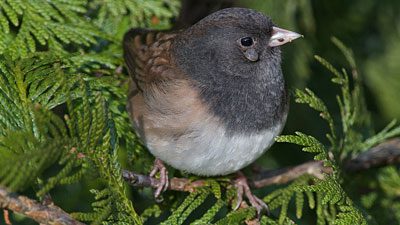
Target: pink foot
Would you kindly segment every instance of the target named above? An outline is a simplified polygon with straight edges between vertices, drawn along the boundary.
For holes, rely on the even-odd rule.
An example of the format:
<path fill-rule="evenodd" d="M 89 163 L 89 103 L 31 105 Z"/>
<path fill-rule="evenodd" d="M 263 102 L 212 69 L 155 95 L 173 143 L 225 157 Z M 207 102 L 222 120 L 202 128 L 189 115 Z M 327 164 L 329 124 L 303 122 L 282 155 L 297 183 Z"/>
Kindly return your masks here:
<path fill-rule="evenodd" d="M 243 174 L 242 172 L 238 172 L 238 177 L 234 182 L 237 189 L 237 203 L 234 209 L 235 210 L 237 210 L 240 206 L 243 201 L 243 193 L 249 201 L 251 205 L 252 206 L 256 208 L 258 217 L 259 217 L 264 210 L 268 212 L 268 207 L 265 202 L 264 202 L 260 199 L 254 195 L 252 193 L 248 184 L 247 179 Z"/>
<path fill-rule="evenodd" d="M 161 193 L 167 190 L 167 189 L 169 185 L 168 172 L 164 164 L 160 159 L 156 159 L 154 162 L 154 165 L 152 170 L 150 174 L 150 177 L 155 177 L 155 176 L 159 171 L 160 175 L 159 182 L 158 182 L 156 191 L 154 193 L 154 197 L 158 200 L 162 201 L 162 198 L 160 198 Z"/>

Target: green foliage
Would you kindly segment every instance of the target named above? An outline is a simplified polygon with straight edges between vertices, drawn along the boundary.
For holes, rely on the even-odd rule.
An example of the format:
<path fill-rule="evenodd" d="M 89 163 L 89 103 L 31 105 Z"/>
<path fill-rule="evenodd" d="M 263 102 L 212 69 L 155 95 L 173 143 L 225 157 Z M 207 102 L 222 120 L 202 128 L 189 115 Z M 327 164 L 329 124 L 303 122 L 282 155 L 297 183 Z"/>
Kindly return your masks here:
<path fill-rule="evenodd" d="M 52 195 L 59 206 L 72 214 L 78 220 L 92 224 L 140 224 L 144 223 L 179 224 L 242 224 L 246 220 L 254 219 L 257 211 L 251 207 L 235 210 L 231 209 L 237 199 L 235 189 L 226 178 L 206 178 L 206 186 L 187 194 L 165 192 L 165 202 L 159 205 L 152 200 L 149 190 L 128 189 L 122 180 L 121 171 L 124 166 L 139 172 L 147 173 L 153 159 L 137 138 L 132 128 L 125 108 L 128 79 L 123 70 L 121 43 L 122 36 L 129 28 L 138 26 L 162 29 L 169 28 L 171 19 L 177 15 L 181 2 L 177 0 L 71 0 L 35 1 L 5 0 L 0 3 L 0 185 L 12 191 L 27 194 L 35 193 L 39 201 L 48 194 Z M 260 224 L 294 224 L 312 215 L 316 224 L 364 224 L 371 221 L 400 221 L 399 187 L 399 172 L 397 167 L 383 168 L 373 172 L 371 177 L 364 178 L 365 186 L 372 191 L 362 194 L 361 200 L 355 199 L 347 172 L 342 170 L 343 163 L 357 154 L 365 151 L 375 145 L 400 134 L 400 129 L 394 121 L 374 135 L 371 123 L 371 117 L 366 108 L 361 77 L 358 73 L 353 52 L 337 39 L 333 38 L 333 42 L 343 54 L 350 70 L 338 69 L 327 60 L 319 56 L 314 58 L 333 74 L 332 82 L 339 86 L 341 94 L 336 97 L 340 115 L 331 110 L 330 105 L 310 89 L 295 90 L 295 102 L 307 105 L 318 113 L 328 125 L 327 142 L 302 132 L 278 137 L 276 141 L 292 143 L 301 146 L 303 151 L 314 154 L 314 159 L 323 161 L 325 166 L 332 168 L 332 173 L 315 178 L 307 174 L 284 186 L 273 187 L 271 192 L 262 196 L 272 212 L 269 216 L 261 215 Z M 285 27 L 301 27 L 310 33 L 314 32 L 317 21 L 313 19 L 311 1 L 303 0 L 295 3 L 291 1 L 264 1 L 262 7 L 271 11 L 271 15 L 283 12 L 286 19 L 277 22 Z M 310 70 L 303 65 L 311 61 L 311 43 L 304 41 L 290 54 L 295 66 L 287 73 L 298 73 L 303 87 Z M 68 193 L 67 197 L 59 199 L 60 192 Z M 78 199 L 79 204 L 67 203 L 71 199 Z M 380 213 L 380 208 L 391 209 Z"/>
<path fill-rule="evenodd" d="M 158 28 L 166 28 L 170 26 L 169 19 L 178 14 L 178 10 L 180 5 L 179 1 L 161 1 L 157 0 L 139 1 L 120 0 L 116 1 L 110 0 L 94 0 L 89 3 L 92 9 L 96 10 L 98 15 L 95 19 L 94 23 L 101 29 L 110 34 L 116 34 L 120 37 L 126 30 L 122 30 L 126 27 L 127 24 L 132 27 L 137 27 L 144 26 Z M 121 25 L 125 26 L 120 29 Z"/>
<path fill-rule="evenodd" d="M 331 144 L 333 144 L 333 139 L 337 138 L 336 137 L 336 134 L 333 120 L 329 112 L 328 111 L 326 106 L 324 102 L 319 98 L 310 89 L 306 88 L 305 91 L 296 90 L 295 95 L 296 99 L 294 100 L 298 103 L 302 103 L 307 104 L 312 108 L 317 111 L 320 112 L 320 116 L 325 120 L 326 120 L 329 126 L 331 134 L 327 134 L 327 138 L 331 141 Z"/>
<path fill-rule="evenodd" d="M 380 108 L 379 111 L 385 115 L 387 119 L 395 118 L 400 119 L 400 107 L 397 103 L 397 98 L 394 98 L 394 96 L 398 96 L 398 91 L 400 88 L 400 84 L 398 71 L 400 70 L 400 66 L 397 62 L 399 61 L 400 57 L 400 44 L 396 38 L 392 37 L 388 37 L 387 43 L 389 47 L 387 49 L 388 53 L 384 56 L 378 55 L 374 55 L 371 59 L 367 61 L 366 66 L 366 83 L 378 100 L 378 104 Z"/>
<path fill-rule="evenodd" d="M 241 224 L 242 221 L 251 219 L 255 217 L 256 213 L 255 209 L 251 208 L 243 208 L 235 211 L 233 211 L 228 214 L 224 218 L 220 220 L 215 223 L 216 225 L 231 224 Z"/>
<path fill-rule="evenodd" d="M 93 190 L 96 201 L 92 203 L 95 213 L 85 214 L 86 213 L 76 214 L 78 218 L 87 221 L 91 221 L 95 224 L 103 223 L 104 224 L 137 224 L 141 223 L 139 217 L 136 213 L 131 202 L 127 197 L 123 180 L 122 181 L 121 167 L 117 157 L 117 137 L 114 124 L 109 112 L 106 102 L 100 94 L 94 96 L 88 95 L 83 97 L 82 101 L 77 103 L 69 102 L 69 110 L 71 117 L 68 121 L 69 129 L 78 141 L 77 145 L 77 149 L 87 161 L 97 169 L 98 176 L 102 178 L 102 182 L 106 188 L 100 191 Z"/>
<path fill-rule="evenodd" d="M 207 211 L 202 217 L 197 220 L 193 222 L 193 224 L 197 224 L 199 225 L 203 224 L 207 224 L 211 223 L 213 219 L 221 209 L 224 205 L 224 204 L 223 200 L 219 199 L 218 199 L 214 205 L 210 208 Z"/>
<path fill-rule="evenodd" d="M 205 191 L 198 191 L 193 192 L 188 196 L 185 199 L 181 204 L 172 214 L 167 220 L 162 223 L 163 225 L 168 224 L 182 224 L 191 213 L 201 204 L 202 204 L 207 197 L 209 193 Z"/>
<path fill-rule="evenodd" d="M 279 208 L 281 208 L 278 221 L 279 224 L 283 224 L 287 219 L 288 221 L 287 215 L 289 203 L 294 196 L 294 200 L 295 198 L 296 216 L 297 218 L 301 218 L 302 216 L 304 201 L 304 195 L 308 196 L 309 204 L 309 208 L 312 209 L 315 207 L 313 201 L 314 203 L 314 197 L 312 192 L 304 190 L 300 190 L 298 187 L 302 186 L 306 186 L 311 178 L 308 176 L 304 176 L 297 179 L 291 184 L 285 188 L 280 189 L 272 193 L 264 198 L 263 200 L 268 203 L 269 208 L 272 210 Z"/>
<path fill-rule="evenodd" d="M 78 219 L 96 224 L 142 224 L 141 218 L 134 209 L 121 176 L 121 166 L 118 154 L 119 150 L 129 150 L 135 155 L 143 152 L 130 125 L 126 110 L 127 76 L 122 75 L 121 39 L 124 32 L 134 25 L 168 27 L 170 18 L 176 15 L 179 5 L 179 1 L 110 1 L 66 0 L 46 1 L 31 1 L 7 0 L 0 3 L 0 99 L 0 165 L 2 169 L 0 173 L 0 184 L 13 191 L 24 191 L 34 188 L 39 199 L 53 190 L 66 185 L 88 181 L 96 177 L 92 191 L 95 198 L 90 207 L 92 211 L 73 213 Z"/>
<path fill-rule="evenodd" d="M 290 199 L 296 194 L 296 215 L 301 218 L 301 207 L 304 201 L 303 197 L 299 193 L 306 192 L 308 196 L 317 195 L 317 224 L 367 224 L 365 217 L 351 199 L 344 189 L 344 181 L 341 169 L 341 165 L 354 154 L 367 150 L 373 146 L 389 138 L 400 134 L 400 126 L 395 127 L 395 122 L 391 123 L 379 133 L 369 137 L 363 137 L 363 133 L 359 132 L 359 127 L 365 126 L 369 125 L 368 115 L 362 115 L 367 113 L 361 91 L 360 83 L 357 80 L 357 70 L 354 58 L 352 52 L 341 42 L 337 39 L 333 37 L 332 41 L 341 51 L 348 62 L 352 70 L 354 80 L 354 88 L 350 89 L 350 79 L 344 67 L 341 72 L 326 60 L 319 56 L 315 57 L 317 61 L 333 74 L 332 82 L 340 85 L 341 95 L 336 97 L 340 111 L 341 127 L 340 132 L 336 131 L 335 122 L 324 102 L 308 89 L 304 91 L 296 90 L 296 102 L 309 105 L 311 108 L 319 112 L 321 117 L 329 124 L 330 131 L 326 136 L 330 142 L 330 146 L 325 147 L 322 143 L 312 136 L 297 132 L 293 135 L 285 135 L 275 138 L 279 142 L 284 142 L 291 143 L 303 146 L 302 150 L 308 152 L 316 154 L 313 159 L 324 161 L 324 166 L 328 166 L 333 169 L 333 173 L 329 175 L 325 175 L 323 179 L 312 179 L 312 185 L 310 185 L 308 180 L 301 182 L 303 178 L 299 178 L 290 185 L 282 189 L 276 190 L 263 199 L 275 208 L 281 206 L 279 221 L 282 224 L 285 219 Z M 314 206 L 314 199 L 312 199 L 310 206 Z M 335 135 L 339 132 L 341 136 Z"/>
<path fill-rule="evenodd" d="M 12 190 L 21 190 L 32 183 L 44 170 L 68 152 L 69 140 L 66 129 L 62 120 L 49 110 L 61 104 L 68 94 L 74 92 L 73 88 L 74 82 L 74 74 L 71 74 L 71 83 L 67 84 L 63 83 L 66 75 L 61 68 L 61 61 L 45 55 L 37 54 L 28 59 L 11 62 L 5 57 L 1 57 L 0 68 L 0 75 L 1 89 L 0 98 L 2 103 L 0 108 L 1 122 L 0 132 L 1 136 L 1 148 L 0 152 L 2 156 L 0 162 L 2 169 L 0 176 L 2 185 L 6 186 Z"/>
<path fill-rule="evenodd" d="M 280 136 L 276 138 L 277 143 L 278 142 L 284 142 L 296 144 L 301 146 L 305 146 L 302 149 L 303 151 L 318 154 L 313 158 L 316 160 L 323 160 L 326 166 L 331 166 L 336 168 L 334 161 L 330 160 L 329 156 L 328 158 L 329 153 L 325 148 L 318 140 L 311 136 L 307 135 L 304 134 L 300 132 L 296 132 L 296 135 L 290 135 Z"/>
<path fill-rule="evenodd" d="M 385 223 L 391 223 L 396 224 L 400 220 L 400 216 L 399 212 L 400 206 L 398 199 L 400 195 L 399 191 L 400 185 L 399 180 L 400 174 L 398 170 L 395 166 L 391 166 L 380 169 L 377 173 L 372 174 L 372 178 L 366 186 L 372 191 L 367 192 L 362 195 L 360 203 L 370 214 L 376 224 Z M 383 208 L 386 210 L 381 210 Z"/>
<path fill-rule="evenodd" d="M 26 57 L 29 52 L 36 52 L 38 48 L 47 47 L 55 53 L 63 50 L 63 44 L 75 44 L 78 46 L 87 46 L 97 43 L 96 37 L 103 36 L 95 27 L 82 16 L 86 11 L 85 5 L 88 3 L 84 0 L 66 1 L 62 0 L 50 1 L 41 0 L 37 1 L 6 0 L 1 2 L 0 7 L 0 19 L 3 29 L 0 30 L 0 54 L 6 51 L 15 58 L 19 56 Z M 18 28 L 15 33 L 15 28 Z"/>

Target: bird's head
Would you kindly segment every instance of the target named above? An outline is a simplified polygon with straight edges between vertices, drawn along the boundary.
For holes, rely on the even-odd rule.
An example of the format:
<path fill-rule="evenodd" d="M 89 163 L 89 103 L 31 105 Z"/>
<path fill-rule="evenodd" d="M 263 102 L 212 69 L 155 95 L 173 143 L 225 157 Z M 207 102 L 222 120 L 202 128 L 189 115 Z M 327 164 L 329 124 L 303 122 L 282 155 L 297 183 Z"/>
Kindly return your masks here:
<path fill-rule="evenodd" d="M 210 70 L 206 68 L 214 68 L 213 76 L 230 76 L 249 78 L 259 75 L 261 76 L 267 72 L 276 71 L 280 70 L 280 63 L 281 59 L 279 46 L 301 37 L 300 34 L 277 27 L 270 18 L 254 10 L 242 8 L 227 8 L 214 13 L 206 17 L 182 33 L 175 43 L 175 49 L 177 57 L 191 70 L 191 74 L 198 74 L 198 76 L 203 76 L 198 73 Z"/>

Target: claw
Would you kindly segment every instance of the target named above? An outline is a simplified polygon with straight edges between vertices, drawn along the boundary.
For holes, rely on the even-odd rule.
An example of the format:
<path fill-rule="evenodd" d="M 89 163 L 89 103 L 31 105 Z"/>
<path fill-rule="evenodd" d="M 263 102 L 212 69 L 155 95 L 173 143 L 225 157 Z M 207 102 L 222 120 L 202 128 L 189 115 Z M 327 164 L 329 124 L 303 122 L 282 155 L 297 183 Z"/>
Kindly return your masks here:
<path fill-rule="evenodd" d="M 240 206 L 243 201 L 243 197 L 244 189 L 243 185 L 239 185 L 239 181 L 240 182 L 239 180 L 235 185 L 237 189 L 237 201 L 235 206 L 234 209 L 235 210 L 239 209 Z"/>
<path fill-rule="evenodd" d="M 167 189 L 169 185 L 168 172 L 164 164 L 160 159 L 156 159 L 154 162 L 154 165 L 152 170 L 150 173 L 150 177 L 155 177 L 155 176 L 159 171 L 160 175 L 159 182 L 158 182 L 156 191 L 154 192 L 154 196 L 157 201 L 162 201 L 162 197 L 160 198 L 161 193 L 167 190 Z"/>
<path fill-rule="evenodd" d="M 253 206 L 257 211 L 257 216 L 260 217 L 263 211 L 269 212 L 268 205 L 260 199 L 254 195 L 252 193 L 248 184 L 247 179 L 243 174 L 244 173 L 238 172 L 238 177 L 235 181 L 235 185 L 237 189 L 237 201 L 236 205 L 234 209 L 237 210 L 240 206 L 243 201 L 243 193 L 249 201 L 252 207 Z"/>

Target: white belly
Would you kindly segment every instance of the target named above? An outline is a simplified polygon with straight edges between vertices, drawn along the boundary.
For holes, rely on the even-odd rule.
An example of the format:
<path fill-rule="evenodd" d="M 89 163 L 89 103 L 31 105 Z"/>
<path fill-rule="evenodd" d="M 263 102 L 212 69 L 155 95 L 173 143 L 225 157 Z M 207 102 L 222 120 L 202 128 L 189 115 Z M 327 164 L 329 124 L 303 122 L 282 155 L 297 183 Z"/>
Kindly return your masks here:
<path fill-rule="evenodd" d="M 248 135 L 228 135 L 223 127 L 209 121 L 202 121 L 201 125 L 197 124 L 196 129 L 193 129 L 182 136 L 173 138 L 147 137 L 147 145 L 152 154 L 165 162 L 175 168 L 181 170 L 198 175 L 212 176 L 229 174 L 237 171 L 250 164 L 262 155 L 273 143 L 275 138 L 282 130 L 282 125 L 277 126 L 256 134 Z"/>

